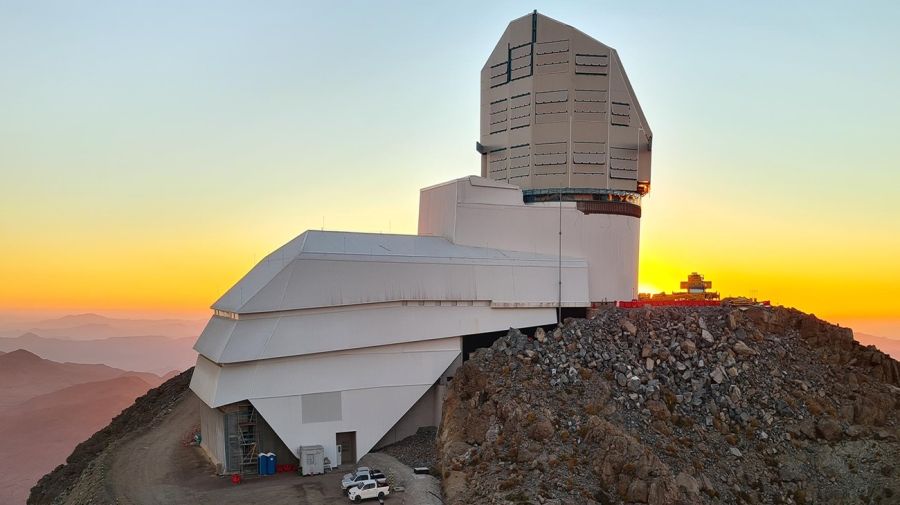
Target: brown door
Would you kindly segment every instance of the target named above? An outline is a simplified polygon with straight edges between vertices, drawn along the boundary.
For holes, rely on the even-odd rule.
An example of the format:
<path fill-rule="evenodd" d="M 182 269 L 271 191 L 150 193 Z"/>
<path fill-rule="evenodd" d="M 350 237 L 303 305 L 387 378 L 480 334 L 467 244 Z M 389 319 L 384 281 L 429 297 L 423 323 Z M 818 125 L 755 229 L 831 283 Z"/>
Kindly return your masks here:
<path fill-rule="evenodd" d="M 336 444 L 341 446 L 342 456 L 342 464 L 355 464 L 357 460 L 356 455 L 356 431 L 352 432 L 342 432 L 336 434 Z"/>

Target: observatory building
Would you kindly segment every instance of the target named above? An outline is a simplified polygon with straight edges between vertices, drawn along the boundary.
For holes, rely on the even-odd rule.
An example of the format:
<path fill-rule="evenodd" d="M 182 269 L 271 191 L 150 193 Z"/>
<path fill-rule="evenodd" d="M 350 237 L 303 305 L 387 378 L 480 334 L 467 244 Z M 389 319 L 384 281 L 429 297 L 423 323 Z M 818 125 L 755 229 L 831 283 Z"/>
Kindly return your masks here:
<path fill-rule="evenodd" d="M 481 134 L 475 148 L 481 153 L 481 176 L 464 177 L 420 190 L 418 235 L 306 231 L 266 257 L 213 304 L 214 314 L 194 346 L 199 355 L 190 387 L 205 404 L 201 416 L 202 445 L 221 473 L 254 472 L 259 452 L 275 452 L 280 463 L 297 463 L 303 446 L 321 446 L 332 465 L 354 462 L 372 449 L 398 441 L 424 426 L 438 426 L 446 385 L 471 350 L 488 345 L 510 327 L 527 328 L 557 323 L 559 315 L 584 315 L 592 306 L 637 298 L 640 199 L 650 188 L 651 133 L 616 51 L 569 26 L 534 12 L 509 24 L 481 72 Z"/>

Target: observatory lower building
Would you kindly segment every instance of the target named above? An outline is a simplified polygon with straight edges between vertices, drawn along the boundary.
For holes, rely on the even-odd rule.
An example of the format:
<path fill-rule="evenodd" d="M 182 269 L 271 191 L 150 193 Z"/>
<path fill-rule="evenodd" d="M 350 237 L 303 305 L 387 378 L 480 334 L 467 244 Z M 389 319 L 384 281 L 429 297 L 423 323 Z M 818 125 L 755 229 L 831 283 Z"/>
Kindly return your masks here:
<path fill-rule="evenodd" d="M 465 177 L 421 190 L 417 236 L 307 231 L 267 256 L 213 305 L 214 314 L 195 345 L 198 357 L 190 387 L 205 404 L 201 418 L 202 446 L 223 473 L 254 471 L 258 452 L 276 452 L 279 462 L 296 463 L 302 446 L 321 445 L 332 464 L 353 463 L 375 447 L 399 441 L 423 426 L 439 425 L 445 388 L 470 350 L 487 345 L 510 327 L 526 328 L 557 323 L 559 313 L 580 313 L 597 304 L 637 298 L 640 198 L 649 188 L 650 133 L 614 51 L 570 27 L 536 13 L 512 22 L 482 72 L 482 177 Z M 541 119 L 540 87 L 565 85 L 572 91 L 555 95 L 554 116 Z M 513 116 L 511 102 L 524 103 L 527 89 L 529 116 Z M 591 116 L 579 115 L 578 96 L 591 96 Z M 616 100 L 629 102 L 617 119 L 611 111 Z M 591 85 L 592 94 L 578 95 L 578 88 Z M 585 61 L 591 61 L 590 75 L 582 79 Z M 554 61 L 552 69 L 539 69 L 539 62 Z M 497 115 L 498 101 L 506 101 L 504 114 Z M 550 85 L 541 79 L 550 70 Z"/>

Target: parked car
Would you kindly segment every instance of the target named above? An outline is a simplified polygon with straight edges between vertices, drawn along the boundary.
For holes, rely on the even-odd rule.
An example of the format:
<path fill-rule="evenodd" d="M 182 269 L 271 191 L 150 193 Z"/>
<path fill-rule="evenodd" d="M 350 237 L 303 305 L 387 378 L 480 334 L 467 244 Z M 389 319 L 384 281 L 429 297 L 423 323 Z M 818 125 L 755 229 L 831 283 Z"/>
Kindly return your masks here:
<path fill-rule="evenodd" d="M 382 485 L 373 479 L 369 479 L 360 483 L 357 487 L 352 487 L 349 492 L 348 496 L 351 501 L 358 503 L 365 499 L 377 498 L 381 499 L 389 494 L 389 487 L 386 485 Z"/>
<path fill-rule="evenodd" d="M 371 479 L 376 481 L 380 485 L 386 485 L 387 481 L 386 475 L 378 469 L 372 469 L 369 474 Z"/>
<path fill-rule="evenodd" d="M 387 479 L 385 474 L 381 470 L 364 466 L 362 467 L 358 467 L 355 472 L 344 474 L 342 481 L 342 489 L 348 492 L 350 488 L 365 480 L 376 480 L 378 484 L 383 485 L 387 483 Z"/>
<path fill-rule="evenodd" d="M 354 487 L 363 482 L 371 479 L 368 470 L 367 471 L 354 474 L 346 474 L 341 482 L 342 488 L 345 492 L 350 488 Z"/>
<path fill-rule="evenodd" d="M 348 473 L 343 476 L 343 479 L 351 479 L 357 475 L 364 473 L 368 473 L 372 470 L 370 468 L 365 466 L 360 466 L 362 467 L 357 467 L 355 471 L 351 473 Z"/>

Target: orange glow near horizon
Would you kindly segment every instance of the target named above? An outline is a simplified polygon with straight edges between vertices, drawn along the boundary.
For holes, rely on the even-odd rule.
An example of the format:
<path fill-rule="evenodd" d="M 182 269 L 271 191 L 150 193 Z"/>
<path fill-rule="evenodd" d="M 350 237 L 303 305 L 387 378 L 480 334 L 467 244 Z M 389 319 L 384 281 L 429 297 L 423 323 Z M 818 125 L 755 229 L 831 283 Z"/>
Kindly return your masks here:
<path fill-rule="evenodd" d="M 83 241 L 74 236 L 61 243 L 46 242 L 34 249 L 6 248 L 0 274 L 4 281 L 0 296 L 0 310 L 13 311 L 43 310 L 64 313 L 86 312 L 144 314 L 182 314 L 186 317 L 208 317 L 210 305 L 260 259 L 304 229 L 315 227 L 312 222 L 289 233 L 280 233 L 293 227 L 287 222 L 270 221 L 267 227 L 242 226 L 243 233 L 228 235 L 216 230 L 171 236 L 160 231 L 137 234 L 129 239 L 102 243 L 99 236 Z M 660 230 L 665 224 L 653 218 L 652 208 L 643 221 L 639 291 L 645 292 L 675 291 L 691 271 L 701 272 L 723 296 L 749 296 L 809 312 L 834 322 L 851 321 L 897 322 L 900 298 L 895 288 L 900 271 L 888 253 L 837 245 L 826 254 L 807 256 L 804 246 L 782 241 L 782 250 L 767 254 L 765 246 L 753 247 L 735 242 L 728 232 L 721 233 L 722 240 L 699 243 L 691 239 L 677 240 L 678 230 Z M 379 221 L 363 221 L 349 216 L 334 223 L 337 228 L 361 231 L 386 231 Z M 391 230 L 396 233 L 416 233 L 413 219 L 398 219 Z M 749 242 L 760 239 L 750 228 L 739 231 L 743 235 L 750 233 Z"/>
<path fill-rule="evenodd" d="M 6 221 L 9 236 L 17 236 L 0 250 L 0 311 L 113 312 L 207 316 L 211 304 L 263 257 L 306 229 L 319 229 L 326 215 L 325 229 L 415 234 L 417 219 L 417 180 L 385 190 L 385 200 L 366 203 L 366 188 L 356 188 L 347 198 L 358 203 L 352 208 L 311 190 L 324 182 L 306 187 L 296 199 L 282 197 L 254 202 L 217 219 L 206 210 L 185 205 L 122 216 L 107 208 L 105 216 L 91 216 L 91 209 L 60 216 L 48 211 L 31 213 L 28 221 Z M 708 199 L 716 213 L 683 206 L 683 197 L 693 190 L 661 182 L 644 202 L 641 235 L 639 287 L 642 292 L 674 291 L 692 270 L 702 273 L 723 296 L 750 296 L 809 312 L 832 321 L 895 321 L 893 335 L 900 336 L 900 266 L 895 257 L 900 248 L 900 234 L 883 233 L 884 223 L 832 219 L 829 225 L 817 216 L 798 215 L 793 220 L 779 219 L 778 214 L 791 214 L 789 207 L 751 214 L 742 210 L 742 205 Z M 662 178 L 678 170 L 670 169 Z"/>

